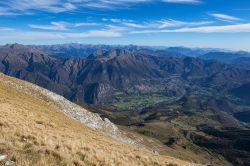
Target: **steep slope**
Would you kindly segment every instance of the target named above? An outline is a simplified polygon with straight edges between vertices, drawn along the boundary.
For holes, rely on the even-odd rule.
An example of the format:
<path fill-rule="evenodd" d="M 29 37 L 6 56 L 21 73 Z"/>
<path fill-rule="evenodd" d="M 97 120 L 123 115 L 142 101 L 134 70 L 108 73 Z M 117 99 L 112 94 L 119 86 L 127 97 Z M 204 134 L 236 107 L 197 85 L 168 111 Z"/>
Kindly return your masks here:
<path fill-rule="evenodd" d="M 0 74 L 0 128 L 1 132 L 0 137 L 0 164 L 13 161 L 18 165 L 24 166 L 33 165 L 169 165 L 173 164 L 180 165 L 196 165 L 190 163 L 169 157 L 156 155 L 149 151 L 138 146 L 126 144 L 116 140 L 120 140 L 117 136 L 113 139 L 101 132 L 109 133 L 111 130 L 113 135 L 117 134 L 117 128 L 108 121 L 103 121 L 97 116 L 82 109 L 77 111 L 77 106 L 58 96 L 48 91 L 31 84 Z M 78 119 L 79 115 L 82 118 Z"/>

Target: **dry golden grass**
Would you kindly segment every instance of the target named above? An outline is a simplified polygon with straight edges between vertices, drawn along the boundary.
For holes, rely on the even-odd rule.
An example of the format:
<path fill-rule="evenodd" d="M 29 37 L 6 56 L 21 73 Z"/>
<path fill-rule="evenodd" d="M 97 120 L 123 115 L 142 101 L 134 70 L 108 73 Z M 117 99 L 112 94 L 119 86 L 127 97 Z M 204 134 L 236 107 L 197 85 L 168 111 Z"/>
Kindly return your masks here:
<path fill-rule="evenodd" d="M 148 165 L 152 166 L 157 165 L 195 165 L 184 161 L 169 157 L 156 155 L 146 149 L 142 149 L 134 146 L 125 144 L 115 141 L 109 137 L 95 130 L 93 130 L 74 120 L 66 116 L 58 110 L 55 109 L 46 104 L 46 101 L 17 91 L 13 88 L 8 87 L 0 82 L 0 154 L 6 154 L 9 160 L 15 161 L 17 166 L 23 166 L 68 165 L 73 165 L 78 166 L 82 165 L 91 166 L 99 166 L 103 165 L 114 166 L 122 165 L 133 166 Z M 0 76 L 3 79 L 17 82 L 17 83 L 22 85 L 23 81 L 1 75 Z M 0 161 L 0 165 L 4 163 Z"/>

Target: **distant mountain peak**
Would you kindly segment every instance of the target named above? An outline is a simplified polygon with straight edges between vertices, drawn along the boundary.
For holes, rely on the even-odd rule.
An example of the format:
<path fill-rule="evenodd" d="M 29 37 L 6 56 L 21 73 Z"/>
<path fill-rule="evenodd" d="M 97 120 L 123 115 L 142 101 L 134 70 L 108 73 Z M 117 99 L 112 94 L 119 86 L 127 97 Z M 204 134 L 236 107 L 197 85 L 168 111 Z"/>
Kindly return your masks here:
<path fill-rule="evenodd" d="M 28 52 L 38 54 L 45 54 L 45 53 L 38 49 L 33 47 L 20 44 L 16 43 L 12 44 L 7 44 L 0 48 L 4 50 L 18 53 L 19 52 Z"/>
<path fill-rule="evenodd" d="M 5 48 L 18 49 L 28 48 L 29 47 L 21 44 L 15 43 L 13 44 L 7 44 L 3 47 Z"/>
<path fill-rule="evenodd" d="M 132 52 L 126 49 L 112 49 L 107 51 L 103 50 L 97 50 L 86 58 L 91 59 L 112 59 L 112 58 L 124 55 L 127 55 L 131 53 Z"/>

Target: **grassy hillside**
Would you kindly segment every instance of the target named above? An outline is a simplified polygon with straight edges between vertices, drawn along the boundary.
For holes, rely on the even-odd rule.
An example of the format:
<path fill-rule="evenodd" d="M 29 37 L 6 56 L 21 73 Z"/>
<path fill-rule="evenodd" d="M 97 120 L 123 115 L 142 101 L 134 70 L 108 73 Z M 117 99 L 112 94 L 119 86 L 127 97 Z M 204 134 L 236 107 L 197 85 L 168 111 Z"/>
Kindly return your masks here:
<path fill-rule="evenodd" d="M 16 79 L 5 76 L 1 74 L 0 79 L 0 155 L 5 155 L 8 157 L 4 160 L 0 161 L 0 165 L 5 163 L 8 160 L 14 161 L 18 166 L 41 165 L 41 166 L 48 165 L 84 165 L 88 166 L 101 165 L 126 165 L 130 166 L 135 165 L 196 165 L 170 157 L 158 155 L 144 148 L 138 146 L 125 144 L 114 140 L 98 131 L 87 127 L 81 123 L 65 115 L 61 111 L 50 105 L 48 99 L 39 97 L 34 90 L 32 85 Z M 23 93 L 17 90 L 18 85 L 25 86 L 30 93 Z M 9 81 L 9 85 L 5 83 Z"/>

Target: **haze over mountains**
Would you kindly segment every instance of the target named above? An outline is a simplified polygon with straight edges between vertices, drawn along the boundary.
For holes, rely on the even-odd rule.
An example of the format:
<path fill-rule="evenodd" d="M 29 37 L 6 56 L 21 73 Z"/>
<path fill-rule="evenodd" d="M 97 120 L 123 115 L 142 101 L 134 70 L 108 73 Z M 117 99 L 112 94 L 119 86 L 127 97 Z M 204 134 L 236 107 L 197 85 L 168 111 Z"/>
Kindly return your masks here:
<path fill-rule="evenodd" d="M 74 44 L 43 46 L 28 46 L 16 44 L 1 46 L 0 51 L 0 71 L 5 74 L 31 82 L 64 96 L 68 99 L 86 107 L 102 116 L 107 117 L 117 124 L 128 126 L 130 130 L 158 140 L 162 143 L 163 153 L 170 153 L 168 147 L 172 147 L 172 153 L 183 151 L 182 158 L 187 159 L 193 156 L 192 160 L 205 163 L 209 161 L 214 165 L 224 165 L 228 162 L 238 165 L 248 165 L 250 152 L 249 147 L 249 125 L 250 121 L 249 117 L 250 109 L 249 97 L 250 73 L 248 61 L 244 60 L 245 64 L 241 64 L 240 60 L 249 58 L 249 52 L 223 52 L 218 50 L 178 48 L 180 47 L 159 49 L 146 47 L 127 46 L 84 45 Z M 204 153 L 204 148 L 211 153 L 209 154 Z M 234 154 L 234 158 L 229 157 Z M 195 155 L 200 152 L 199 156 Z M 88 106 L 84 104 L 92 104 Z"/>

